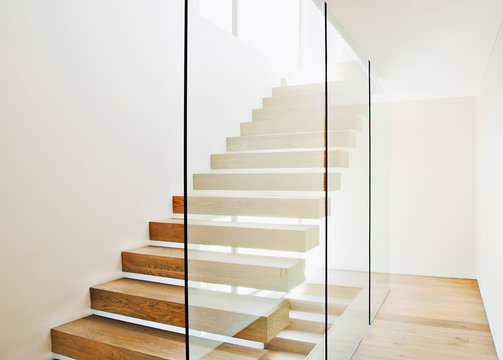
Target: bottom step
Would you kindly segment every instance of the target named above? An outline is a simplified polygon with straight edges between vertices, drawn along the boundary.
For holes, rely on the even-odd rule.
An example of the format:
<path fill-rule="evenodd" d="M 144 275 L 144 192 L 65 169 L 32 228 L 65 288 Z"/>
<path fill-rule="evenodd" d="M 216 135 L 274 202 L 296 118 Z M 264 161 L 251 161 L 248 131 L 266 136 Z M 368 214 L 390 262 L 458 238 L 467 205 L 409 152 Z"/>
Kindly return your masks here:
<path fill-rule="evenodd" d="M 185 339 L 184 335 L 92 315 L 57 327 L 51 330 L 52 344 L 52 351 L 57 354 L 80 360 L 113 359 L 130 360 L 185 360 Z M 267 351 L 228 344 L 221 344 L 212 340 L 194 339 L 190 347 L 191 359 L 218 360 L 223 359 L 250 360 L 261 360 L 266 358 Z"/>

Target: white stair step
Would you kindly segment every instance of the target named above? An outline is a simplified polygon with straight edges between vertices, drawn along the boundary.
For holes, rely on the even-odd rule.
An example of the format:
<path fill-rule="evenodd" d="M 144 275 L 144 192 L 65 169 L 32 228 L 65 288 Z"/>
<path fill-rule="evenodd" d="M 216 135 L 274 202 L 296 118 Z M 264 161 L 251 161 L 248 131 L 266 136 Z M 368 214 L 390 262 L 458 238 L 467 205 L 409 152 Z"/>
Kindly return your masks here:
<path fill-rule="evenodd" d="M 263 108 L 269 108 L 290 106 L 319 104 L 321 105 L 325 103 L 325 93 L 311 93 L 313 94 L 282 96 L 276 96 L 263 98 Z M 327 99 L 329 105 L 334 105 L 364 103 L 368 101 L 368 90 L 363 88 L 359 89 L 343 90 L 333 91 L 329 91 Z"/>
<path fill-rule="evenodd" d="M 275 149 L 313 148 L 325 148 L 325 132 L 309 132 L 307 133 L 299 133 L 268 135 L 248 136 L 232 137 L 228 137 L 226 141 L 227 151 L 241 151 Z M 349 131 L 332 131 L 327 134 L 329 147 L 356 147 L 356 134 Z"/>
<path fill-rule="evenodd" d="M 256 109 L 252 113 L 252 118 L 254 121 L 275 120 L 310 119 L 324 120 L 325 107 L 321 104 L 315 104 L 313 105 L 302 105 Z M 368 116 L 368 105 L 364 104 L 351 104 L 349 105 L 330 105 L 328 108 L 328 115 L 329 119 L 335 116 Z"/>
<path fill-rule="evenodd" d="M 323 132 L 325 128 L 325 123 L 323 119 L 319 117 L 318 118 L 302 119 L 277 120 L 263 121 L 254 121 L 241 123 L 241 134 L 242 136 L 293 133 L 318 132 Z M 338 116 L 328 121 L 328 131 L 352 130 L 361 131 L 364 117 L 360 116 Z"/>
<path fill-rule="evenodd" d="M 323 196 L 315 197 L 288 197 L 284 196 L 250 197 L 229 197 L 207 196 L 188 196 L 188 214 L 194 214 L 247 216 L 268 217 L 301 218 L 318 219 L 325 217 L 325 199 Z M 184 200 L 183 196 L 175 196 L 173 199 L 173 213 L 184 214 Z M 329 216 L 330 214 L 330 201 L 328 201 L 329 206 L 327 210 Z"/>
<path fill-rule="evenodd" d="M 272 96 L 295 96 L 302 95 L 317 94 L 324 93 L 325 89 L 325 83 L 316 83 L 314 84 L 306 84 L 289 86 L 275 87 L 272 90 Z M 334 91 L 364 89 L 368 89 L 368 81 L 362 80 L 343 80 L 339 81 L 328 82 L 328 92 Z"/>
<path fill-rule="evenodd" d="M 212 169 L 251 169 L 272 168 L 276 169 L 285 168 L 323 168 L 325 165 L 325 151 L 295 151 L 293 152 L 249 153 L 227 154 L 215 154 L 211 156 L 211 163 Z M 347 168 L 349 165 L 349 156 L 348 152 L 339 150 L 330 150 L 328 158 L 328 167 L 333 168 Z"/>
<path fill-rule="evenodd" d="M 220 221 L 189 220 L 188 228 L 189 234 L 189 243 L 205 245 L 232 246 L 230 247 L 305 252 L 319 245 L 319 227 L 315 225 L 293 225 L 227 222 Z M 181 218 L 150 223 L 150 238 L 157 241 L 184 242 L 184 222 Z"/>
<path fill-rule="evenodd" d="M 325 174 L 322 172 L 307 172 L 303 173 L 235 173 L 213 174 L 193 174 L 193 184 L 194 190 L 250 190 L 273 191 L 324 191 L 326 187 L 325 184 Z M 340 173 L 328 173 L 328 191 L 334 191 L 340 189 Z"/>

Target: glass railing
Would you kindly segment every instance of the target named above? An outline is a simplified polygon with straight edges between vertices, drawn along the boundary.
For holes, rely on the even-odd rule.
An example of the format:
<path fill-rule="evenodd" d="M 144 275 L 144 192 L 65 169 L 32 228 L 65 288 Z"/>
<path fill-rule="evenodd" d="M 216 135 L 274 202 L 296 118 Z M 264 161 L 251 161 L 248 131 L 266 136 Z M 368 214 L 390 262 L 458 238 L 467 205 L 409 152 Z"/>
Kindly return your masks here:
<path fill-rule="evenodd" d="M 371 111 L 371 121 L 372 127 L 370 132 L 372 136 L 369 142 L 372 144 L 371 158 L 372 210 L 372 234 L 370 246 L 371 259 L 370 263 L 371 275 L 371 299 L 370 318 L 372 322 L 383 304 L 390 290 L 390 217 L 389 200 L 390 188 L 389 139 L 389 107 L 390 101 L 385 91 L 376 79 L 372 76 L 373 72 L 371 71 L 370 89 L 372 102 Z"/>
<path fill-rule="evenodd" d="M 371 97 L 378 89 L 371 86 L 368 61 L 346 35 L 324 3 L 311 0 L 201 0 L 188 2 L 186 97 L 186 177 L 184 205 L 186 229 L 187 322 L 189 359 L 349 359 L 387 293 L 385 261 L 379 260 L 381 276 L 370 275 L 370 220 L 369 213 L 370 165 L 369 116 Z M 378 244 L 380 254 L 387 255 L 384 240 Z M 378 226 L 381 236 L 386 230 Z M 373 292 L 380 295 L 373 300 Z"/>

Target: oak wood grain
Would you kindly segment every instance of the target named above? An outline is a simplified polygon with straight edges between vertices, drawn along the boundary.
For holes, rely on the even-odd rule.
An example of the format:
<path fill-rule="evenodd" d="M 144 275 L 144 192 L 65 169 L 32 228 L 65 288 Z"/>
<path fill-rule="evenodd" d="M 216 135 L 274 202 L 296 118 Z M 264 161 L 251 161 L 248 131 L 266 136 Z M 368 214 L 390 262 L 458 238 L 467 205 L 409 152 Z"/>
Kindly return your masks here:
<path fill-rule="evenodd" d="M 167 241 L 180 243 L 184 243 L 184 226 L 183 222 L 170 221 L 166 221 L 160 222 L 149 222 L 149 230 L 150 240 L 161 241 Z"/>
<path fill-rule="evenodd" d="M 287 301 L 246 295 L 230 294 L 195 288 L 190 288 L 189 295 L 190 328 L 194 329 L 227 336 L 233 336 L 252 341 L 267 342 L 288 325 L 289 321 L 289 305 Z M 91 307 L 94 309 L 175 326 L 185 327 L 185 300 L 184 287 L 124 278 L 95 286 L 91 287 Z"/>
<path fill-rule="evenodd" d="M 167 332 L 161 330 L 150 328 L 92 315 L 55 328 L 51 331 L 52 341 L 52 351 L 59 354 L 81 360 L 112 359 L 137 360 L 185 360 L 185 342 L 184 335 Z"/>
<path fill-rule="evenodd" d="M 114 359 L 129 360 L 185 360 L 185 335 L 92 315 L 57 327 L 51 330 L 52 344 L 52 352 L 80 360 Z M 235 345 L 226 344 L 204 339 L 192 338 L 190 348 L 191 354 L 195 359 L 216 360 L 230 359 L 245 360 L 263 360 L 267 351 Z"/>
<path fill-rule="evenodd" d="M 498 360 L 476 280 L 470 279 L 457 279 L 419 276 L 391 275 L 391 292 L 355 355 L 356 360 L 380 360 L 402 358 L 417 360 L 423 359 L 436 360 L 452 359 L 461 360 Z"/>
<path fill-rule="evenodd" d="M 263 256 L 214 252 L 194 250 L 190 250 L 189 255 L 190 270 L 188 274 L 189 280 L 196 281 L 279 291 L 289 291 L 304 281 L 304 268 L 305 264 L 304 259 Z M 184 273 L 183 249 L 153 246 L 149 246 L 122 253 L 124 271 L 156 276 L 172 277 L 178 279 L 183 279 Z"/>

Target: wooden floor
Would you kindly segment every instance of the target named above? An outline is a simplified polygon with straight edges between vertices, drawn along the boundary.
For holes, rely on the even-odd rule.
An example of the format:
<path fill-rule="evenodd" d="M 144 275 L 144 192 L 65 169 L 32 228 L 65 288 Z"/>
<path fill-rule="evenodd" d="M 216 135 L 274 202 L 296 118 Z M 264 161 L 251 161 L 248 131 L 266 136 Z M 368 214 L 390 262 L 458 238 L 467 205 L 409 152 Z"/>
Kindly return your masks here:
<path fill-rule="evenodd" d="M 415 276 L 392 275 L 391 292 L 376 319 L 353 358 L 355 360 L 390 360 L 397 359 L 442 360 L 450 359 L 465 360 L 498 360 L 495 350 L 483 305 L 476 280 L 442 278 Z"/>

